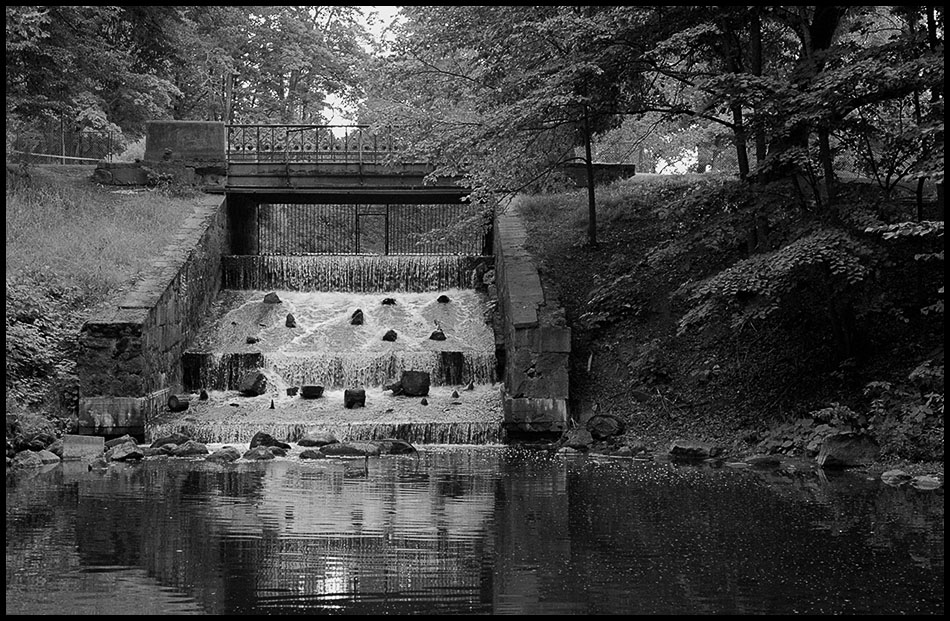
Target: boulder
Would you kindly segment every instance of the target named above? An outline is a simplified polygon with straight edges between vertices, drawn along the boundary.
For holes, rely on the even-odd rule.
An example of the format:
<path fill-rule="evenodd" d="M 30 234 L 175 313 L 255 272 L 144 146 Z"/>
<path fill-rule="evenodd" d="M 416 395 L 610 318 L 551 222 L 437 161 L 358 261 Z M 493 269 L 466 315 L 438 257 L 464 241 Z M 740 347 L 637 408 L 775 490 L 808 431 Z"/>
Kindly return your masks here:
<path fill-rule="evenodd" d="M 241 453 L 235 448 L 231 446 L 224 446 L 210 454 L 206 457 L 206 461 L 221 462 L 233 462 L 241 457 Z"/>
<path fill-rule="evenodd" d="M 781 458 L 774 455 L 752 455 L 743 460 L 743 461 L 751 466 L 761 468 L 777 468 L 781 463 Z"/>
<path fill-rule="evenodd" d="M 274 452 L 271 452 L 270 447 L 262 446 L 251 448 L 242 455 L 243 458 L 249 460 L 270 460 L 275 458 Z"/>
<path fill-rule="evenodd" d="M 11 416 L 7 415 L 7 435 L 13 437 L 13 446 L 17 452 L 28 449 L 35 450 L 42 450 L 54 442 L 56 438 L 56 429 L 52 422 L 39 415 L 25 412 L 15 414 L 11 421 Z"/>
<path fill-rule="evenodd" d="M 943 481 L 940 477 L 929 475 L 920 475 L 913 478 L 910 483 L 911 486 L 919 490 L 934 490 L 943 487 Z"/>
<path fill-rule="evenodd" d="M 913 476 L 899 469 L 892 469 L 882 473 L 881 478 L 882 482 L 890 486 L 900 486 L 909 482 L 913 479 Z"/>
<path fill-rule="evenodd" d="M 350 321 L 351 325 L 363 325 L 365 320 L 364 315 L 361 309 L 357 309 L 351 316 L 351 320 Z"/>
<path fill-rule="evenodd" d="M 382 302 L 383 305 L 395 305 L 397 301 L 393 298 L 389 297 L 383 299 Z"/>
<path fill-rule="evenodd" d="M 320 452 L 327 456 L 345 457 L 370 456 L 379 456 L 381 452 L 380 446 L 374 443 L 366 442 L 348 442 L 346 443 L 338 443 L 326 445 L 320 448 Z"/>
<path fill-rule="evenodd" d="M 302 459 L 322 459 L 326 458 L 326 455 L 318 449 L 306 449 L 300 453 L 299 458 Z"/>
<path fill-rule="evenodd" d="M 121 444 L 115 445 L 105 451 L 104 458 L 107 461 L 122 461 L 139 460 L 145 457 L 144 452 L 135 441 L 128 441 Z"/>
<path fill-rule="evenodd" d="M 668 451 L 670 459 L 686 461 L 699 461 L 716 457 L 722 453 L 722 448 L 712 443 L 696 441 L 676 440 L 671 445 Z"/>
<path fill-rule="evenodd" d="M 50 445 L 46 449 L 55 455 L 62 460 L 64 453 L 64 438 L 59 438 Z"/>
<path fill-rule="evenodd" d="M 258 396 L 265 393 L 267 386 L 267 378 L 261 371 L 248 371 L 243 377 L 239 385 L 239 392 L 246 396 Z"/>
<path fill-rule="evenodd" d="M 266 432 L 258 431 L 252 438 L 248 447 L 251 449 L 261 446 L 268 447 L 278 447 L 284 449 L 289 449 L 290 445 L 284 442 L 278 440 Z"/>
<path fill-rule="evenodd" d="M 189 440 L 183 444 L 179 445 L 173 450 L 171 454 L 176 457 L 185 457 L 199 455 L 205 455 L 209 453 L 209 451 L 205 444 L 193 440 Z"/>
<path fill-rule="evenodd" d="M 265 304 L 280 304 L 281 301 L 278 295 L 273 292 L 269 292 L 271 293 L 266 294 L 263 300 Z"/>
<path fill-rule="evenodd" d="M 560 443 L 561 447 L 571 448 L 577 450 L 587 450 L 593 442 L 593 437 L 589 431 L 585 429 L 576 428 L 566 432 L 562 438 Z"/>
<path fill-rule="evenodd" d="M 379 447 L 382 454 L 400 455 L 416 453 L 417 451 L 411 443 L 400 439 L 392 438 L 383 438 L 385 439 L 376 440 L 375 442 Z"/>
<path fill-rule="evenodd" d="M 822 443 L 816 461 L 821 468 L 850 468 L 870 465 L 878 456 L 880 451 L 878 444 L 868 435 L 858 432 L 839 432 L 827 436 Z"/>
<path fill-rule="evenodd" d="M 171 435 L 161 437 L 152 442 L 151 448 L 159 448 L 167 444 L 174 444 L 176 445 L 183 444 L 191 439 L 189 436 L 178 432 L 173 432 Z"/>
<path fill-rule="evenodd" d="M 344 394 L 344 407 L 347 409 L 352 409 L 358 407 L 365 407 L 366 394 L 364 389 L 345 389 Z"/>
<path fill-rule="evenodd" d="M 446 341 L 446 336 L 441 329 L 437 329 L 430 334 L 429 339 L 437 341 Z"/>
<path fill-rule="evenodd" d="M 585 426 L 595 440 L 603 440 L 623 433 L 625 428 L 624 421 L 616 416 L 608 414 L 596 414 L 589 418 Z"/>
<path fill-rule="evenodd" d="M 437 302 L 441 304 L 445 304 L 450 302 L 450 298 L 446 295 L 443 294 L 439 296 L 438 295 Z"/>
<path fill-rule="evenodd" d="M 338 443 L 338 440 L 332 433 L 323 431 L 316 431 L 308 433 L 297 442 L 298 446 L 313 447 L 321 447 L 326 445 Z"/>
<path fill-rule="evenodd" d="M 412 397 L 422 397 L 429 394 L 430 384 L 430 376 L 429 372 L 408 370 L 402 372 L 399 384 L 401 388 L 401 394 Z"/>
<path fill-rule="evenodd" d="M 297 395 L 300 387 L 294 386 L 286 388 L 286 392 L 287 396 L 291 396 L 292 397 Z"/>
<path fill-rule="evenodd" d="M 285 320 L 285 326 L 289 328 L 293 328 L 297 327 L 296 321 L 294 316 L 292 313 L 288 313 Z"/>
<path fill-rule="evenodd" d="M 301 387 L 301 397 L 305 399 L 312 399 L 319 398 L 323 395 L 324 391 L 324 387 L 319 385 L 305 385 Z"/>
<path fill-rule="evenodd" d="M 43 466 L 43 461 L 36 452 L 28 450 L 24 450 L 16 453 L 11 464 L 13 468 L 33 468 Z"/>
<path fill-rule="evenodd" d="M 382 340 L 384 341 L 393 342 L 397 340 L 398 335 L 394 330 L 390 329 L 383 335 Z"/>
<path fill-rule="evenodd" d="M 44 465 L 49 464 L 53 464 L 61 462 L 61 458 L 49 450 L 43 449 L 36 453 L 39 458 Z"/>
<path fill-rule="evenodd" d="M 247 336 L 246 339 L 246 344 L 253 344 L 258 343 L 260 339 L 258 337 L 252 336 Z"/>
<path fill-rule="evenodd" d="M 137 443 L 137 440 L 129 434 L 125 434 L 125 435 L 118 437 L 105 441 L 104 445 L 106 449 L 108 449 L 128 442 Z"/>

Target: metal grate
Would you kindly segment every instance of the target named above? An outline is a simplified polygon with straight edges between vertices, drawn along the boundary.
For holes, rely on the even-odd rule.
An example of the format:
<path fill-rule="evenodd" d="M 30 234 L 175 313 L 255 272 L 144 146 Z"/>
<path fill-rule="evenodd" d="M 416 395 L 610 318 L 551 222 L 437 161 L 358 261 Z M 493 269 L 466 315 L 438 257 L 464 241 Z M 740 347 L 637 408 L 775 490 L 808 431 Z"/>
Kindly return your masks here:
<path fill-rule="evenodd" d="M 258 211 L 258 229 L 259 253 L 264 255 L 349 254 L 389 255 L 398 254 L 443 254 L 482 255 L 486 226 L 481 220 L 470 221 L 471 206 L 463 204 L 278 204 L 262 203 Z"/>

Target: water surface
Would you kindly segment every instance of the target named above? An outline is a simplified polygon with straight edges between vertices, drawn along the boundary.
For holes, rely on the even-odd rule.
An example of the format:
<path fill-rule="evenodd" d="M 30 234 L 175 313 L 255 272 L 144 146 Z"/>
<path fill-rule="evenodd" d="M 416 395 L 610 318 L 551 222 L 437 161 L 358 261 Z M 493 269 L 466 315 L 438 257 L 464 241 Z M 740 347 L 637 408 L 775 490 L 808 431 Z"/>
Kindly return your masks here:
<path fill-rule="evenodd" d="M 562 457 L 505 447 L 428 446 L 417 455 L 366 459 L 219 464 L 183 459 L 150 460 L 91 473 L 75 461 L 6 478 L 6 613 L 175 614 L 266 614 L 280 613 L 439 614 L 944 614 L 943 492 L 890 488 L 856 473 L 826 476 L 676 465 L 588 456 Z"/>

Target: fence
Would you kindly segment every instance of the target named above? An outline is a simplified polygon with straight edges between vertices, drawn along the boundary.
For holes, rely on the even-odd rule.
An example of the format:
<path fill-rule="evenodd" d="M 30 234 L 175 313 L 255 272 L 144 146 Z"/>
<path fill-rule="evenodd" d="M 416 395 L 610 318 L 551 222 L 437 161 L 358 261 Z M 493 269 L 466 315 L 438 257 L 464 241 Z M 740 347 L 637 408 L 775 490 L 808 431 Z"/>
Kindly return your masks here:
<path fill-rule="evenodd" d="M 46 127 L 22 131 L 14 135 L 12 143 L 7 144 L 7 160 L 20 163 L 41 164 L 59 163 L 64 164 L 93 164 L 102 160 L 112 161 L 123 146 L 120 135 L 110 131 L 85 130 L 71 131 L 62 126 L 56 127 Z"/>

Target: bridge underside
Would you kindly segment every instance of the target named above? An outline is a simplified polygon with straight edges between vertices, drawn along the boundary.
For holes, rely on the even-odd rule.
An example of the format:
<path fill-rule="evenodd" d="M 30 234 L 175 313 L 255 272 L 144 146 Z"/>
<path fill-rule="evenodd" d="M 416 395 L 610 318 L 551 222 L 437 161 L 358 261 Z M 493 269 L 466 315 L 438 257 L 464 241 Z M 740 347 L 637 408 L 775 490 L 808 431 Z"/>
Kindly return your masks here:
<path fill-rule="evenodd" d="M 453 197 L 456 201 L 470 191 L 459 184 L 459 178 L 428 177 L 432 170 L 431 165 L 422 163 L 388 164 L 351 162 L 343 163 L 309 162 L 229 162 L 226 191 L 232 193 L 247 194 L 345 196 L 359 195 L 366 196 L 400 196 Z"/>

